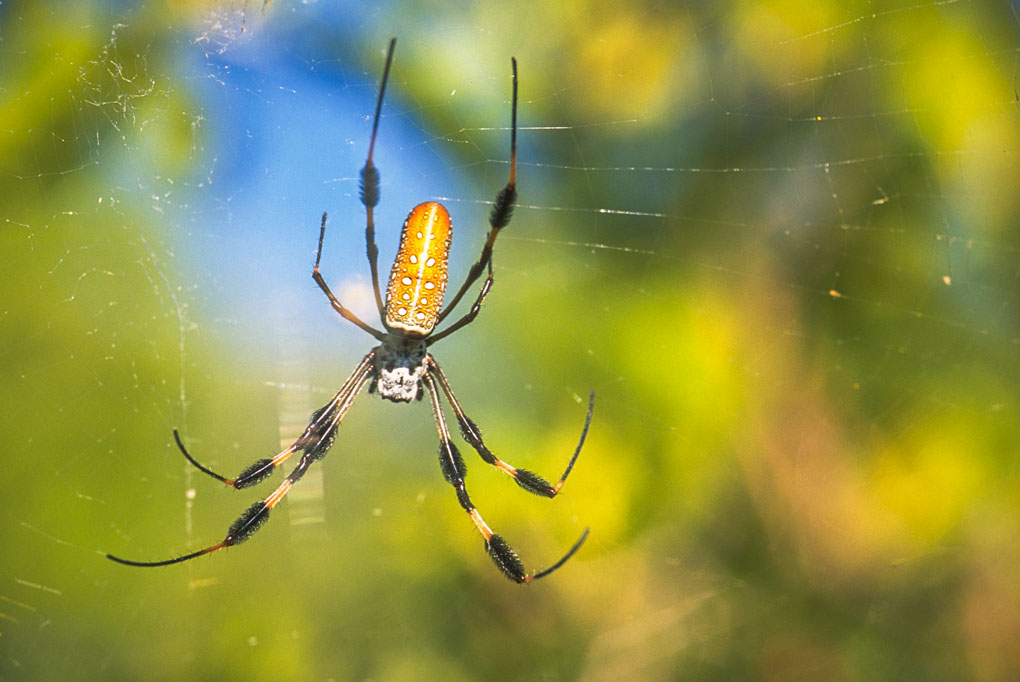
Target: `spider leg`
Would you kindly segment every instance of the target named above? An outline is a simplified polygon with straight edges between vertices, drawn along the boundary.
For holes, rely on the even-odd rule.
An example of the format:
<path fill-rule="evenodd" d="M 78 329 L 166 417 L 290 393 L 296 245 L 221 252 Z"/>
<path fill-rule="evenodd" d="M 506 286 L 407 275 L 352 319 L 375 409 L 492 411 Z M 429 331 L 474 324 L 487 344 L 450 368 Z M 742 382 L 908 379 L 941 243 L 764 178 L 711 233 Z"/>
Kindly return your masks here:
<path fill-rule="evenodd" d="M 224 478 L 200 465 L 182 448 L 189 460 L 204 472 L 236 488 L 243 487 L 262 480 L 281 462 L 298 450 L 302 450 L 302 455 L 297 465 L 274 492 L 262 501 L 254 503 L 231 524 L 225 537 L 221 542 L 195 552 L 169 559 L 151 562 L 130 560 L 107 554 L 107 558 L 125 565 L 144 567 L 164 566 L 183 562 L 228 547 L 240 544 L 254 535 L 268 519 L 270 512 L 286 495 L 313 463 L 323 458 L 333 444 L 341 421 L 364 385 L 371 378 L 375 349 L 365 357 L 337 395 L 325 406 L 313 413 L 312 422 L 301 437 L 290 447 L 272 460 L 259 460 L 234 481 Z M 238 483 L 246 473 L 255 479 L 243 485 Z"/>
<path fill-rule="evenodd" d="M 380 192 L 379 188 L 380 174 L 373 162 L 374 145 L 376 140 L 382 103 L 395 49 L 396 38 L 394 36 L 390 42 L 378 96 L 373 122 L 372 132 L 366 162 L 360 173 L 360 198 L 366 209 L 366 252 L 370 267 L 374 294 L 381 321 L 385 319 L 384 307 L 380 290 L 377 259 L 378 251 L 374 235 L 374 207 L 378 204 Z"/>
<path fill-rule="evenodd" d="M 385 338 L 385 334 L 375 329 L 363 321 L 355 314 L 344 306 L 332 292 L 319 271 L 322 250 L 326 226 L 327 214 L 323 212 L 316 258 L 312 275 L 315 282 L 325 294 L 334 308 L 340 315 L 377 339 L 381 341 Z"/>
<path fill-rule="evenodd" d="M 233 480 L 211 470 L 200 463 L 188 452 L 181 439 L 178 430 L 174 428 L 173 433 L 177 446 L 188 461 L 203 473 L 235 489 L 241 489 L 257 485 L 270 476 L 276 468 L 297 451 L 306 449 L 319 442 L 335 414 L 340 403 L 344 401 L 361 372 L 373 362 L 375 352 L 374 350 L 361 361 L 352 374 L 331 400 L 312 414 L 308 425 L 302 435 L 290 446 L 273 457 L 260 459 L 248 466 Z"/>
<path fill-rule="evenodd" d="M 480 429 L 466 414 L 459 403 L 445 375 L 434 357 L 429 355 L 427 359 L 428 372 L 439 385 L 455 413 L 462 437 L 471 445 L 485 462 L 496 467 L 513 478 L 520 487 L 535 494 L 551 498 L 559 494 L 581 451 L 589 429 L 594 409 L 594 391 L 590 391 L 588 408 L 584 425 L 577 446 L 562 475 L 554 485 L 540 475 L 525 469 L 515 467 L 495 456 L 484 443 Z"/>
<path fill-rule="evenodd" d="M 485 299 L 486 298 L 493 283 L 493 273 L 490 259 L 488 266 L 488 274 L 470 311 L 456 322 L 437 334 L 433 334 L 426 339 L 426 345 L 429 346 L 459 330 L 461 328 L 472 322 L 477 316 Z"/>
<path fill-rule="evenodd" d="M 376 140 L 382 103 L 395 49 L 396 38 L 391 38 L 373 120 L 373 127 L 366 162 L 360 173 L 360 198 L 366 209 L 366 254 L 369 262 L 374 295 L 380 319 L 385 320 L 384 308 L 380 291 L 377 259 L 378 251 L 374 235 L 374 208 L 379 202 L 379 173 L 373 162 L 374 145 Z M 385 335 L 364 322 L 342 304 L 332 292 L 319 272 L 327 215 L 323 212 L 316 258 L 312 276 L 314 280 L 330 301 L 334 309 L 342 316 L 379 340 L 383 340 Z"/>
<path fill-rule="evenodd" d="M 516 60 L 512 58 L 513 87 L 511 125 L 511 152 L 509 177 L 506 185 L 497 195 L 490 214 L 490 229 L 479 258 L 470 269 L 465 281 L 438 318 L 437 324 L 443 321 L 488 266 L 489 272 L 487 282 L 483 289 L 486 293 L 491 284 L 492 275 L 491 260 L 493 245 L 501 229 L 510 222 L 516 196 L 516 151 L 518 85 Z M 474 310 L 453 326 L 459 328 L 473 320 L 478 311 Z M 480 307 L 484 294 L 476 301 L 476 306 Z M 438 336 L 445 336 L 448 331 Z"/>
<path fill-rule="evenodd" d="M 454 488 L 459 502 L 485 540 L 486 550 L 496 565 L 505 576 L 518 583 L 528 583 L 545 576 L 562 566 L 581 546 L 587 538 L 587 528 L 576 543 L 556 562 L 552 566 L 532 574 L 528 574 L 518 555 L 501 536 L 493 532 L 483 519 L 471 501 L 466 489 L 465 481 L 466 469 L 462 457 L 451 439 L 439 399 L 438 390 L 431 373 L 426 373 L 423 378 L 431 401 L 440 442 L 439 457 L 444 476 Z"/>

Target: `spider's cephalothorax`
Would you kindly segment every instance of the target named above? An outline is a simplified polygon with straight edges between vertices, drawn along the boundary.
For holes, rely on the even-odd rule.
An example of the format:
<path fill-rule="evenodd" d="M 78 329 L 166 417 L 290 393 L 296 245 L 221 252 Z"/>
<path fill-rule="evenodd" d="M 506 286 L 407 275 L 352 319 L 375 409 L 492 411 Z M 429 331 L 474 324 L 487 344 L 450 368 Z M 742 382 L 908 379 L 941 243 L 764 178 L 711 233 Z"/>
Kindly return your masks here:
<path fill-rule="evenodd" d="M 421 382 L 427 370 L 426 363 L 427 352 L 425 340 L 410 338 L 398 333 L 389 333 L 378 348 L 375 357 L 375 382 L 370 387 L 377 391 L 381 397 L 395 402 L 408 402 L 421 398 Z"/>
<path fill-rule="evenodd" d="M 390 275 L 384 306 L 380 290 L 374 229 L 374 209 L 379 199 L 379 173 L 372 161 L 381 108 L 396 41 L 390 43 L 376 107 L 366 164 L 361 171 L 361 199 L 366 209 L 366 244 L 376 305 L 385 331 L 373 328 L 340 303 L 319 272 L 327 215 L 322 216 L 317 254 L 312 276 L 337 313 L 377 339 L 381 344 L 369 351 L 331 400 L 313 413 L 303 434 L 286 449 L 271 458 L 259 459 L 231 480 L 201 465 L 187 452 L 175 428 L 174 437 L 181 452 L 197 469 L 232 487 L 245 488 L 260 483 L 293 454 L 301 453 L 297 466 L 267 498 L 250 506 L 228 529 L 226 537 L 215 545 L 164 561 L 140 562 L 107 555 L 112 560 L 132 566 L 160 566 L 178 563 L 246 541 L 267 521 L 270 513 L 313 463 L 323 458 L 335 440 L 342 419 L 366 383 L 382 397 L 395 402 L 410 402 L 428 393 L 439 438 L 439 461 L 445 479 L 454 487 L 458 501 L 484 539 L 486 550 L 499 569 L 509 578 L 520 583 L 530 582 L 556 570 L 580 548 L 588 534 L 587 528 L 562 558 L 544 570 L 528 574 L 518 556 L 502 537 L 491 530 L 472 503 L 465 486 L 466 466 L 451 437 L 440 399 L 441 393 L 453 411 L 462 437 L 486 463 L 511 476 L 519 486 L 532 493 L 551 498 L 557 496 L 579 454 L 590 425 L 594 402 L 594 391 L 589 396 L 588 409 L 579 442 L 563 474 L 554 485 L 529 470 L 517 468 L 496 457 L 483 442 L 480 430 L 463 410 L 439 364 L 427 348 L 475 320 L 493 283 L 492 247 L 501 229 L 509 223 L 516 195 L 517 67 L 512 59 L 513 91 L 511 114 L 511 146 L 508 183 L 496 196 L 489 220 L 491 226 L 480 255 L 448 306 L 443 307 L 452 229 L 449 213 L 439 202 L 425 202 L 412 209 L 402 229 L 399 249 Z M 486 277 L 469 311 L 440 332 L 434 331 L 485 271 Z"/>

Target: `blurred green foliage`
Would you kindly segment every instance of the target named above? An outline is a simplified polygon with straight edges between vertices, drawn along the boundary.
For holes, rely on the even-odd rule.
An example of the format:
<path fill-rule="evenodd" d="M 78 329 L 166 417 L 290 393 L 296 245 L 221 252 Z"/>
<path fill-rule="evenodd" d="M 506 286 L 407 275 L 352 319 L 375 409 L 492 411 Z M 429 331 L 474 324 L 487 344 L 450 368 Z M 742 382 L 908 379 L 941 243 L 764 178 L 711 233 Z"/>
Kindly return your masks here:
<path fill-rule="evenodd" d="M 328 8 L 290 3 L 6 3 L 0 8 L 0 424 L 7 448 L 0 567 L 0 679 L 671 680 L 1014 680 L 1020 678 L 1020 404 L 1020 287 L 1018 69 L 1020 22 L 1010 4 L 958 1 L 917 4 L 823 2 L 415 4 Z M 599 395 L 592 433 L 563 497 L 550 504 L 523 494 L 466 451 L 472 495 L 490 523 L 513 542 L 532 569 L 562 552 L 585 525 L 593 528 L 589 543 L 559 574 L 523 589 L 500 578 L 438 471 L 428 410 L 360 397 L 334 450 L 250 544 L 181 566 L 144 572 L 113 565 L 101 553 L 157 558 L 211 544 L 256 495 L 228 494 L 186 467 L 171 443 L 170 428 L 179 425 L 199 459 L 232 474 L 302 428 L 281 418 L 283 395 L 297 395 L 304 416 L 330 393 L 369 345 L 369 339 L 303 319 L 286 330 L 258 326 L 263 310 L 300 304 L 245 299 L 239 277 L 308 280 L 306 271 L 232 258 L 229 238 L 249 227 L 201 206 L 234 201 L 218 184 L 223 150 L 259 135 L 215 118 L 218 103 L 201 97 L 216 69 L 255 72 L 271 57 L 305 53 L 309 72 L 378 75 L 382 45 L 393 34 L 401 37 L 391 106 L 420 125 L 423 139 L 397 151 L 441 154 L 461 212 L 502 184 L 505 137 L 490 153 L 481 127 L 505 119 L 507 56 L 522 63 L 521 206 L 496 251 L 496 284 L 479 321 L 435 351 L 495 451 L 514 464 L 555 476 L 576 440 L 589 387 Z M 336 241 L 360 244 L 360 215 L 338 221 Z M 201 270 L 188 257 L 207 247 L 221 256 L 223 270 Z M 467 219 L 456 237 L 477 249 L 480 222 Z M 253 86 L 245 94 L 291 106 L 278 90 Z M 344 190 L 354 196 L 354 167 L 331 170 Z M 321 206 L 298 206 L 312 229 Z M 333 315 L 310 287 L 301 295 Z"/>

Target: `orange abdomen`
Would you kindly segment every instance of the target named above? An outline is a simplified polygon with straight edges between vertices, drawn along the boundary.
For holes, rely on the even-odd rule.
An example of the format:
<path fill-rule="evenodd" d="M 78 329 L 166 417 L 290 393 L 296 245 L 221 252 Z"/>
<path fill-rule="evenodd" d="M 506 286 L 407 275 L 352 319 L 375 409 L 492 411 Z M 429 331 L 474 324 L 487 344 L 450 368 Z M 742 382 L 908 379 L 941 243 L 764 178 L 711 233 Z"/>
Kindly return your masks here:
<path fill-rule="evenodd" d="M 435 202 L 425 202 L 413 208 L 403 225 L 399 249 L 392 268 L 386 294 L 385 323 L 389 329 L 402 330 L 412 336 L 426 336 L 434 329 L 439 316 L 448 276 L 448 262 L 452 233 L 451 217 L 443 205 Z"/>

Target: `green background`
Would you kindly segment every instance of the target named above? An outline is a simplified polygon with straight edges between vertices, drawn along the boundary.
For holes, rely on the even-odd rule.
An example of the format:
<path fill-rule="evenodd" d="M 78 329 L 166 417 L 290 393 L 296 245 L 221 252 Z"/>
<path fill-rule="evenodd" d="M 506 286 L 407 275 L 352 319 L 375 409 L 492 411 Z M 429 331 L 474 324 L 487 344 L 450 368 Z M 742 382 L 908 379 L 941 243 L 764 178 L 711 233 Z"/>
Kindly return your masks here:
<path fill-rule="evenodd" d="M 161 3 L 4 3 L 0 9 L 0 405 L 4 470 L 0 480 L 0 679 L 591 680 L 1014 680 L 1020 678 L 1020 192 L 1020 108 L 1017 103 L 1020 20 L 1009 2 L 425 3 Z M 495 250 L 495 286 L 477 322 L 434 348 L 463 404 L 500 457 L 555 479 L 575 445 L 590 388 L 598 395 L 590 438 L 562 497 L 550 502 L 524 493 L 462 445 L 475 504 L 534 571 L 555 560 L 587 526 L 591 539 L 556 575 L 522 588 L 499 576 L 437 467 L 435 430 L 426 404 L 394 405 L 364 393 L 348 415 L 332 452 L 300 483 L 251 543 L 182 565 L 145 571 L 109 563 L 103 553 L 160 560 L 218 542 L 233 518 L 275 484 L 236 493 L 190 469 L 172 444 L 174 426 L 199 460 L 229 476 L 290 442 L 373 343 L 337 317 L 309 278 L 320 212 L 332 215 L 322 271 L 340 297 L 372 322 L 357 180 L 387 39 L 400 36 L 377 149 L 383 184 L 377 234 L 385 273 L 405 211 L 421 200 L 444 200 L 455 217 L 454 287 L 482 245 L 488 203 L 505 180 L 510 56 L 521 66 L 520 205 Z"/>

